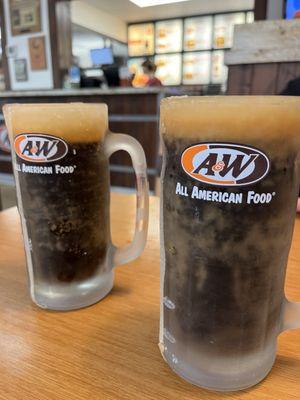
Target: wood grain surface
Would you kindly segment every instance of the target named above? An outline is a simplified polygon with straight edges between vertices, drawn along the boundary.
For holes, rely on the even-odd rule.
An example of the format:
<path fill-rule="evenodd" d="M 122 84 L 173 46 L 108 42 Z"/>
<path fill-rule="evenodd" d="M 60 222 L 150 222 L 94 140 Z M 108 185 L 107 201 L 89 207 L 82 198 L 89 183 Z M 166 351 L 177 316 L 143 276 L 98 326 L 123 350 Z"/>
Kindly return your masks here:
<path fill-rule="evenodd" d="M 151 208 L 149 237 L 146 249 L 138 260 L 117 269 L 114 289 L 111 294 L 97 304 L 85 309 L 69 312 L 52 312 L 41 310 L 31 302 L 27 287 L 24 255 L 18 214 L 15 208 L 0 213 L 0 400 L 7 400 L 101 400 L 147 400 L 152 399 L 189 400 L 200 399 L 287 400 L 300 398 L 300 330 L 285 332 L 279 339 L 278 356 L 274 367 L 268 377 L 256 387 L 242 392 L 222 394 L 210 392 L 191 385 L 174 374 L 163 360 L 158 349 L 159 303 L 159 243 L 158 239 L 159 219 L 159 200 L 151 197 Z M 131 240 L 134 228 L 135 196 L 113 194 L 111 211 L 114 243 L 123 244 Z M 300 220 L 297 220 L 287 276 L 287 294 L 292 299 L 300 299 Z"/>
<path fill-rule="evenodd" d="M 225 53 L 225 64 L 229 65 L 277 62 L 289 62 L 300 61 L 300 50 L 299 46 L 300 22 L 297 18 L 292 20 L 276 20 L 260 21 L 253 23 L 236 25 L 234 29 L 233 46 L 231 50 Z"/>
<path fill-rule="evenodd" d="M 281 63 L 249 64 L 233 65 L 229 66 L 229 70 L 227 90 L 227 94 L 232 95 L 277 95 L 281 93 L 283 89 L 285 89 L 290 80 L 297 79 L 300 75 L 300 62 L 285 62 Z"/>

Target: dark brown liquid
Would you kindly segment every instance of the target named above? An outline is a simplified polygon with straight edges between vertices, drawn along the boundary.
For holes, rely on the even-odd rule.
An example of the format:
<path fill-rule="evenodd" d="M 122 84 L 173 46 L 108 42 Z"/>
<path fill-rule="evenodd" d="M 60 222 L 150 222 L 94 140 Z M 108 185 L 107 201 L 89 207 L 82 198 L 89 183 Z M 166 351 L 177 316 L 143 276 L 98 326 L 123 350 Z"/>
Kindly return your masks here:
<path fill-rule="evenodd" d="M 189 140 L 167 138 L 165 138 L 166 156 L 163 186 L 163 235 L 165 250 L 164 296 L 175 304 L 175 309 L 164 306 L 164 328 L 176 338 L 174 353 L 184 358 L 195 346 L 216 356 L 243 354 L 262 349 L 277 336 L 278 332 L 283 295 L 284 278 L 288 253 L 290 245 L 298 190 L 298 177 L 296 173 L 295 162 L 296 155 L 293 148 L 289 154 L 282 154 L 278 150 L 278 155 L 271 158 L 271 169 L 267 176 L 258 183 L 248 186 L 234 188 L 213 186 L 199 182 L 188 176 L 182 169 L 180 160 L 183 150 L 196 143 Z M 230 204 L 211 202 L 175 195 L 177 181 L 187 187 L 190 194 L 194 185 L 202 189 L 234 193 L 246 193 L 251 190 L 259 193 L 275 191 L 276 195 L 269 204 Z M 172 352 L 172 343 L 167 341 L 168 351 Z"/>
<path fill-rule="evenodd" d="M 34 174 L 18 172 L 22 200 L 28 233 L 32 248 L 33 271 L 36 279 L 40 279 L 50 283 L 60 282 L 83 281 L 95 275 L 97 269 L 104 267 L 110 238 L 109 227 L 109 182 L 108 161 L 103 150 L 103 143 L 69 143 L 69 151 L 64 158 L 53 163 L 44 163 L 43 166 L 54 166 L 58 164 L 62 166 L 77 166 L 72 174 Z M 42 164 L 32 163 L 27 163 L 17 157 L 18 164 L 24 164 L 32 166 L 39 166 Z"/>

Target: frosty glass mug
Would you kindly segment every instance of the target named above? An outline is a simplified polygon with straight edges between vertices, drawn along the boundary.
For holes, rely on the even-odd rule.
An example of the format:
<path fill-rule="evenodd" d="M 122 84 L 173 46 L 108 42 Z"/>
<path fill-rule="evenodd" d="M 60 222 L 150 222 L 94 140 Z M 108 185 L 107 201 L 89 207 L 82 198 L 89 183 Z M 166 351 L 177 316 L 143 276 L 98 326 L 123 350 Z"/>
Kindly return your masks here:
<path fill-rule="evenodd" d="M 148 187 L 145 156 L 142 147 L 135 139 L 127 135 L 111 133 L 108 129 L 108 113 L 106 104 L 69 103 L 71 104 L 16 104 L 4 106 L 4 114 L 11 142 L 19 212 L 21 217 L 30 287 L 32 300 L 41 307 L 58 310 L 67 310 L 79 308 L 93 304 L 108 294 L 112 288 L 114 276 L 113 269 L 116 265 L 124 264 L 138 257 L 143 250 L 146 241 L 148 221 Z M 117 150 L 125 150 L 130 154 L 137 179 L 137 205 L 135 234 L 132 243 L 120 249 L 113 246 L 111 241 L 109 217 L 109 156 Z"/>
<path fill-rule="evenodd" d="M 286 267 L 292 236 L 299 187 L 300 115 L 300 100 L 296 98 L 280 97 L 175 97 L 163 100 L 161 106 L 161 133 L 164 144 L 164 161 L 162 174 L 161 257 L 161 308 L 160 347 L 163 357 L 174 371 L 187 380 L 197 385 L 219 391 L 239 390 L 252 386 L 264 378 L 270 370 L 275 360 L 277 336 L 285 330 L 300 327 L 300 303 L 291 303 L 284 296 L 284 284 Z"/>

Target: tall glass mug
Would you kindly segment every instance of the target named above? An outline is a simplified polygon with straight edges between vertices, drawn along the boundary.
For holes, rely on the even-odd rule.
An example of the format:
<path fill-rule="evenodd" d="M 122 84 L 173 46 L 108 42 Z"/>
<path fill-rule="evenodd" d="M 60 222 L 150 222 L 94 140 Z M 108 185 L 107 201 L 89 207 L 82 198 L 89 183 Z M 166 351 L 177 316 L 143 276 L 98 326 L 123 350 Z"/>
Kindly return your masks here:
<path fill-rule="evenodd" d="M 275 360 L 277 337 L 283 330 L 300 327 L 300 304 L 287 302 L 284 293 L 284 284 L 287 260 L 291 242 L 299 187 L 300 115 L 300 100 L 296 98 L 280 97 L 174 97 L 163 100 L 161 106 L 161 133 L 164 144 L 164 162 L 162 174 L 161 235 L 161 309 L 160 348 L 164 358 L 175 372 L 194 384 L 215 390 L 225 391 L 242 389 L 254 385 L 264 378 L 271 368 Z"/>
<path fill-rule="evenodd" d="M 21 218 L 26 254 L 31 296 L 33 301 L 40 307 L 59 310 L 70 310 L 90 305 L 98 301 L 108 294 L 113 286 L 113 267 L 128 262 L 139 256 L 143 250 L 146 241 L 148 220 L 148 188 L 145 155 L 139 143 L 131 136 L 111 133 L 108 129 L 108 113 L 106 104 L 94 104 L 72 103 L 70 104 L 16 104 L 4 106 L 4 114 L 10 137 L 19 211 Z M 117 150 L 125 150 L 130 154 L 137 179 L 137 200 L 136 227 L 133 242 L 121 249 L 116 248 L 111 241 L 109 217 L 109 156 Z"/>

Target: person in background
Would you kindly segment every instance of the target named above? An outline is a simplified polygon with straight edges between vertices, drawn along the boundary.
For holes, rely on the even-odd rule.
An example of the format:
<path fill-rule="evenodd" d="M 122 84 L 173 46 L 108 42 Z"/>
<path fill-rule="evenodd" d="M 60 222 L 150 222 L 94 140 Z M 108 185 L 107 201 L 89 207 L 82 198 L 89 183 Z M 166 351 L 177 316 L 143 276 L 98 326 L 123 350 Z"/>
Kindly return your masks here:
<path fill-rule="evenodd" d="M 154 62 L 151 61 L 151 60 L 147 60 L 142 63 L 143 73 L 146 75 L 148 79 L 146 85 L 146 86 L 150 87 L 157 86 L 162 86 L 162 84 L 160 80 L 155 76 L 155 73 L 157 69 L 157 67 Z"/>
<path fill-rule="evenodd" d="M 144 73 L 140 72 L 136 66 L 131 66 L 130 69 L 131 75 L 132 73 L 131 80 L 131 85 L 134 87 L 144 87 L 147 85 L 148 79 L 148 78 Z"/>

